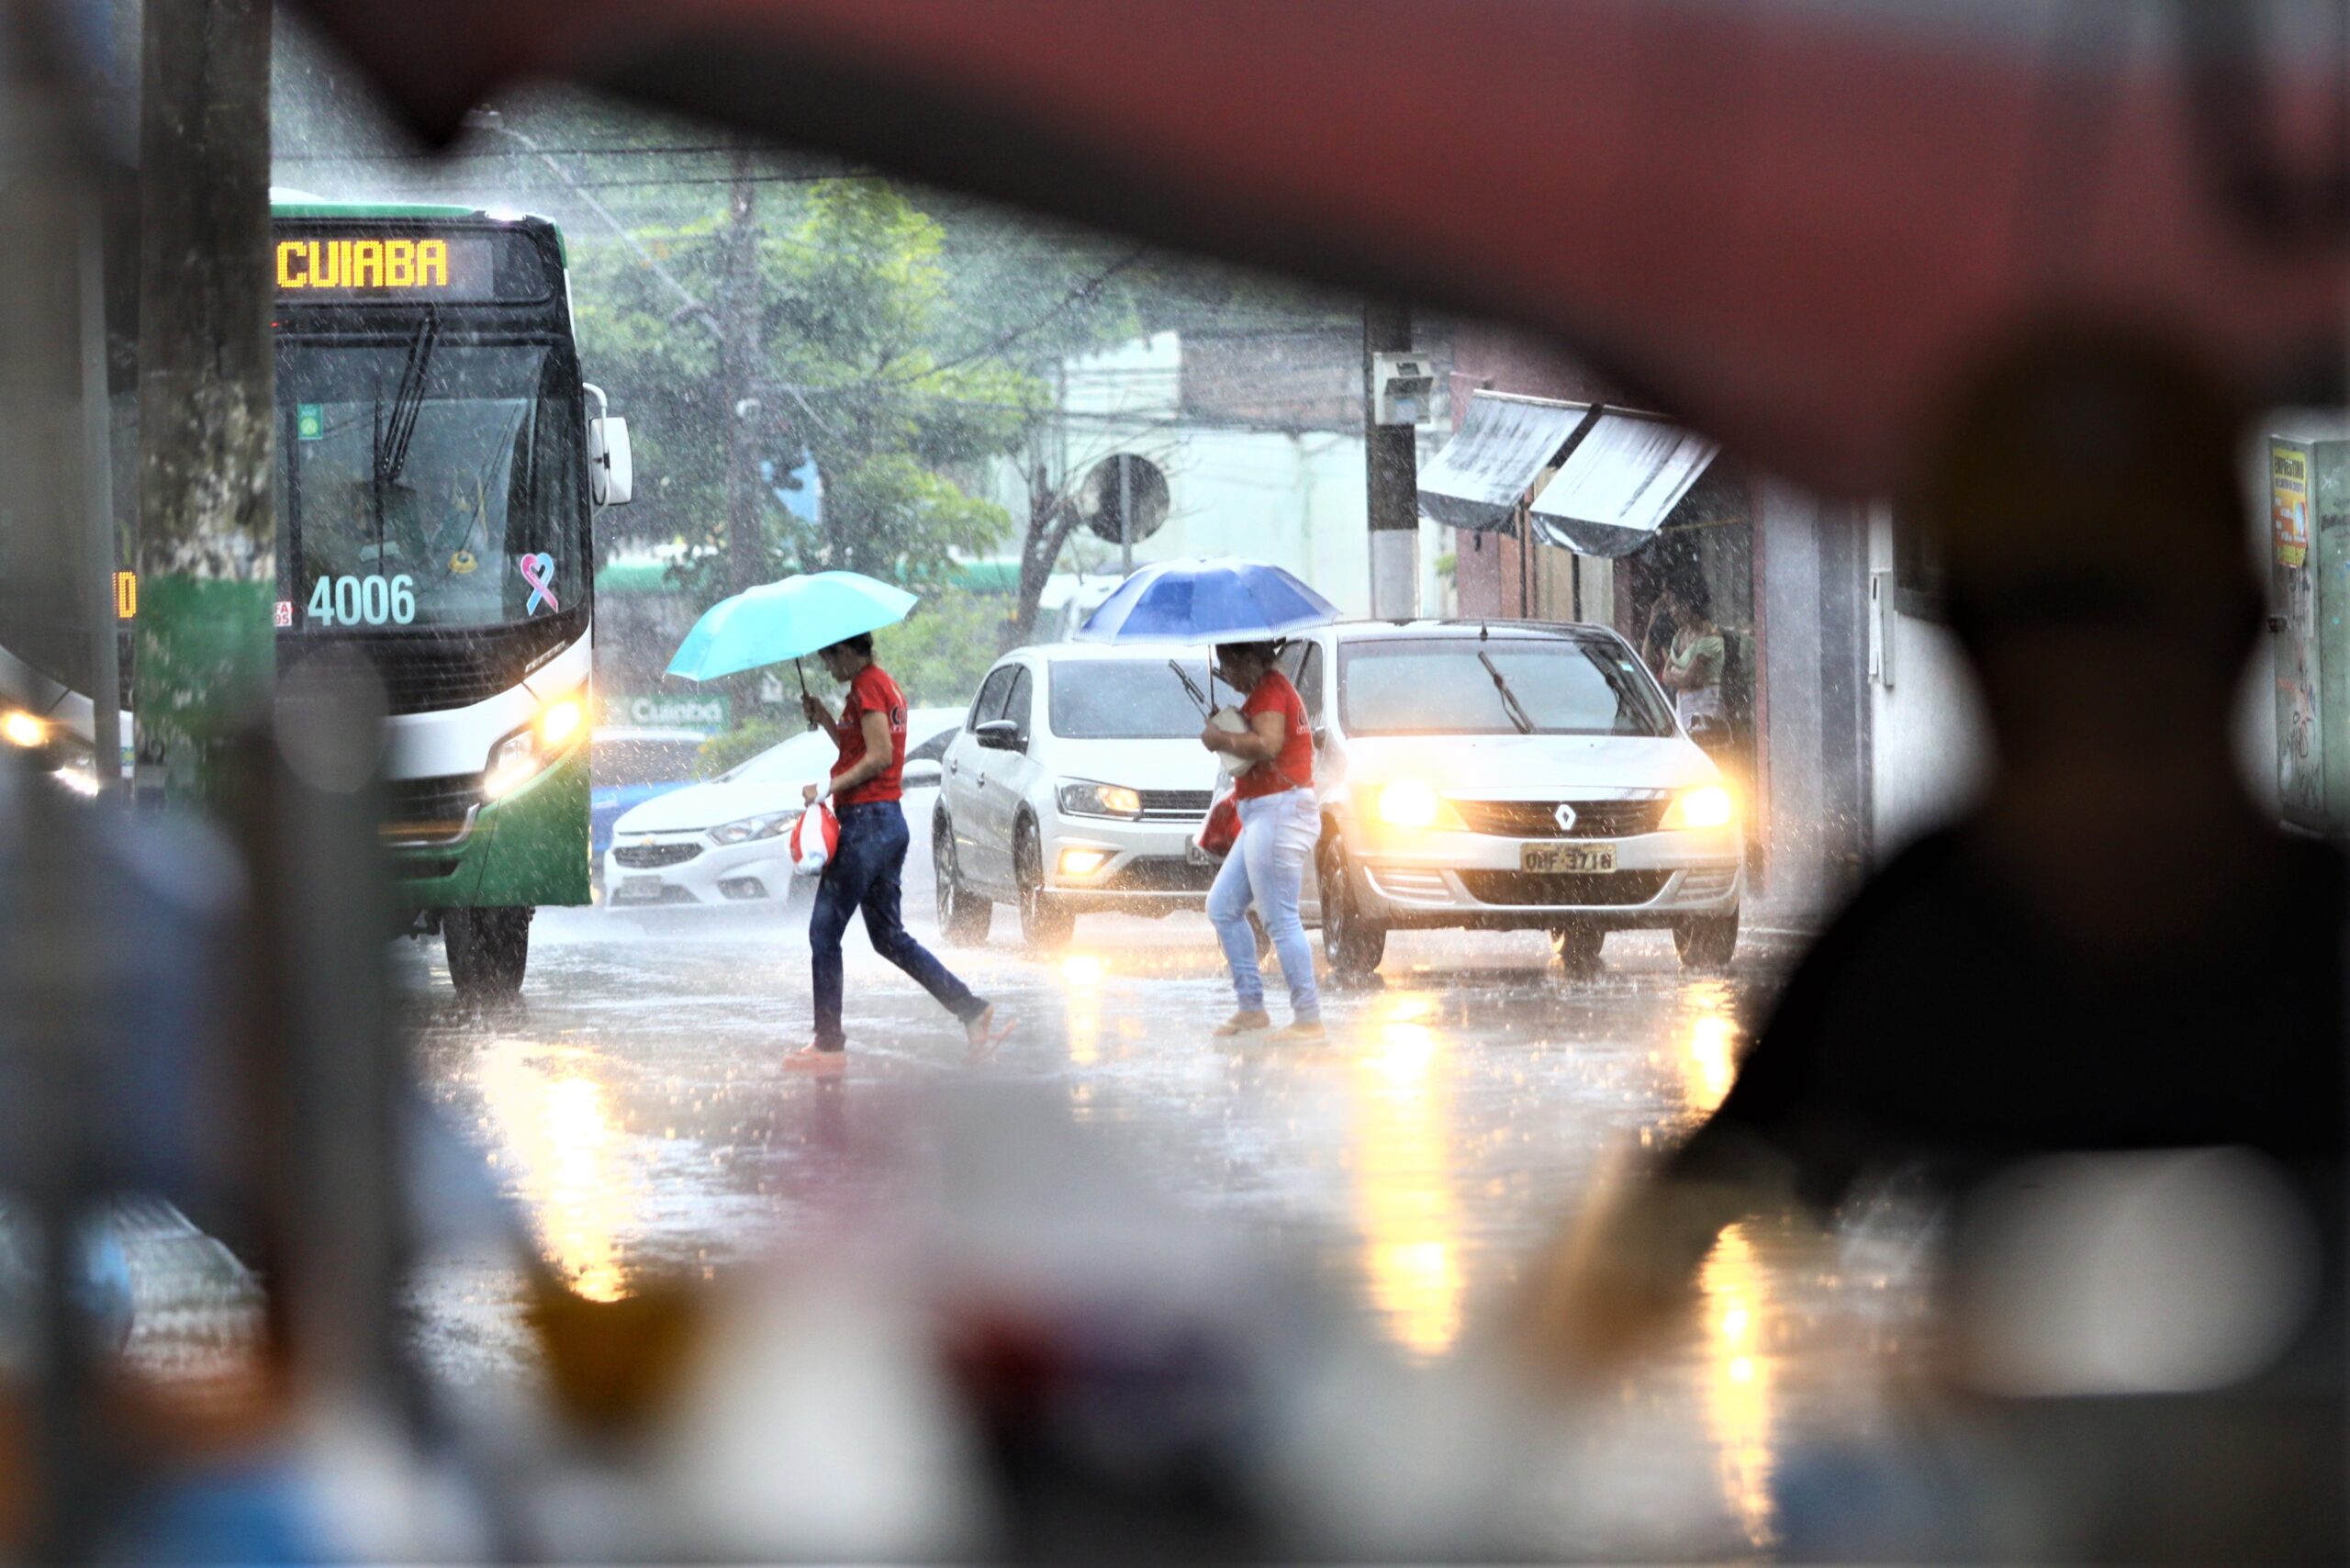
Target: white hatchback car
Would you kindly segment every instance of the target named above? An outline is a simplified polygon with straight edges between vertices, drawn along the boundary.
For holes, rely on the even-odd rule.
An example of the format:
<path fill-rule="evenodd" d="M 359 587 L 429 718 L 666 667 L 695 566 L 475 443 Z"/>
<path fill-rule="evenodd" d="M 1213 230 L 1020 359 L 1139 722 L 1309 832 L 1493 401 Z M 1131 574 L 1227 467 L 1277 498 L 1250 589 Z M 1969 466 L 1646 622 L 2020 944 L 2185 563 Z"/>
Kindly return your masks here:
<path fill-rule="evenodd" d="M 1670 929 L 1685 966 L 1707 969 L 1728 964 L 1736 945 L 1744 880 L 1740 802 L 1717 765 L 1677 723 L 1665 697 L 1631 647 L 1610 629 L 1584 624 L 1424 622 L 1341 623 L 1304 634 L 1283 655 L 1317 733 L 1316 781 L 1325 822 L 1309 923 L 1320 923 L 1332 968 L 1345 975 L 1376 969 L 1392 929 L 1439 927 L 1549 930 L 1570 969 L 1594 967 L 1609 931 Z"/>
<path fill-rule="evenodd" d="M 791 896 L 794 880 L 786 837 L 802 811 L 801 789 L 825 778 L 837 754 L 831 737 L 811 730 L 786 741 L 709 780 L 661 795 L 629 811 L 617 821 L 603 870 L 607 909 L 615 912 L 732 905 L 779 907 Z M 901 778 L 912 850 L 909 866 L 922 865 L 921 845 L 938 780 L 939 758 L 965 716 L 953 709 L 917 709 L 908 714 L 908 756 Z"/>
<path fill-rule="evenodd" d="M 1036 946 L 1063 943 L 1081 912 L 1113 912 L 1156 915 L 1202 907 L 1217 867 L 1192 843 L 1220 783 L 1218 759 L 1198 744 L 1203 719 L 1169 663 L 1179 661 L 1203 690 L 1207 687 L 1207 650 L 1193 645 L 1056 644 L 1015 650 L 991 668 L 944 759 L 946 775 L 932 832 L 941 930 L 953 941 L 984 938 L 997 902 L 1015 906 L 1024 939 Z"/>

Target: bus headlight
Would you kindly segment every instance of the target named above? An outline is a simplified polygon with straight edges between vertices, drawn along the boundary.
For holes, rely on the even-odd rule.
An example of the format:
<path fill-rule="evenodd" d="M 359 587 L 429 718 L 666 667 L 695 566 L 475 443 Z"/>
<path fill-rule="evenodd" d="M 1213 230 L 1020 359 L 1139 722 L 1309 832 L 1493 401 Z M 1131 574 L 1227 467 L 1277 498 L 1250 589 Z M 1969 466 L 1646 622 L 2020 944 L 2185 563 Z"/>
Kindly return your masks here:
<path fill-rule="evenodd" d="M 48 726 L 45 722 L 31 713 L 21 711 L 11 711 L 0 719 L 0 738 L 20 748 L 28 749 L 38 748 L 47 741 Z"/>
<path fill-rule="evenodd" d="M 1459 814 L 1425 781 L 1408 778 L 1393 781 L 1376 790 L 1375 816 L 1384 825 L 1411 829 L 1460 826 Z"/>
<path fill-rule="evenodd" d="M 504 737 L 493 747 L 487 763 L 483 786 L 485 799 L 494 801 L 509 793 L 548 766 L 584 733 L 585 709 L 580 697 L 563 698 L 543 708 L 532 723 Z"/>
<path fill-rule="evenodd" d="M 1729 826 L 1737 817 L 1735 802 L 1727 787 L 1716 784 L 1697 787 L 1682 792 L 1668 807 L 1660 823 L 1661 830 L 1698 830 Z"/>

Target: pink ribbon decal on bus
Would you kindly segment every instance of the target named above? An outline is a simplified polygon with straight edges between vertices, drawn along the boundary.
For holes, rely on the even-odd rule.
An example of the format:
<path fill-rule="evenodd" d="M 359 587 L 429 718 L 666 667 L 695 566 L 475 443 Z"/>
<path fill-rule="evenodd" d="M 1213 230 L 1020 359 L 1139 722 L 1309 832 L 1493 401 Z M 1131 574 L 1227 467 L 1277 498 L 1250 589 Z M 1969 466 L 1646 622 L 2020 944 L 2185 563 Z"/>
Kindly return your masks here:
<path fill-rule="evenodd" d="M 555 563 L 550 553 L 525 554 L 518 557 L 517 566 L 521 576 L 533 591 L 526 603 L 526 613 L 535 613 L 543 600 L 550 610 L 560 611 L 561 606 L 553 590 L 552 584 Z"/>

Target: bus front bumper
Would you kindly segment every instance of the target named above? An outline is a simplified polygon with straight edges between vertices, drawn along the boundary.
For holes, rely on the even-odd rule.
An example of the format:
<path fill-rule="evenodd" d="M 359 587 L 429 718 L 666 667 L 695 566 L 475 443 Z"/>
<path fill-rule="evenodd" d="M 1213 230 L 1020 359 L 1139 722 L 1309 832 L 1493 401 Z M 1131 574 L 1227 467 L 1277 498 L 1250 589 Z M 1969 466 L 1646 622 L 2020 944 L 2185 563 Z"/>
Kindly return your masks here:
<path fill-rule="evenodd" d="M 507 794 L 475 807 L 466 830 L 442 842 L 394 841 L 395 829 L 385 830 L 395 897 L 407 911 L 465 907 L 586 905 L 589 901 L 589 776 L 588 746 L 578 745 Z"/>

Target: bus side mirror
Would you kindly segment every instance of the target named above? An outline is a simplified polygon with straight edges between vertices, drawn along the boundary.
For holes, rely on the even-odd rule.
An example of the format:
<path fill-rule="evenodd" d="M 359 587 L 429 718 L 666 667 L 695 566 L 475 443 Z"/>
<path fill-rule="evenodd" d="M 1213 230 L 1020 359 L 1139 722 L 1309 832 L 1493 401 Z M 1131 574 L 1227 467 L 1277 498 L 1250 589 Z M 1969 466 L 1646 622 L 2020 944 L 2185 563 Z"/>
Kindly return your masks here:
<path fill-rule="evenodd" d="M 603 416 L 589 421 L 589 453 L 592 498 L 598 506 L 622 506 L 632 502 L 633 485 L 632 448 L 625 418 L 618 416 Z"/>

